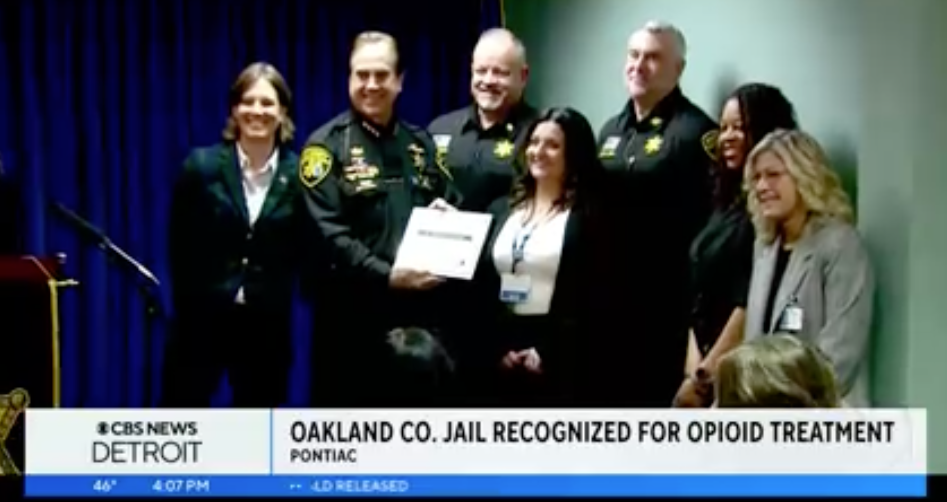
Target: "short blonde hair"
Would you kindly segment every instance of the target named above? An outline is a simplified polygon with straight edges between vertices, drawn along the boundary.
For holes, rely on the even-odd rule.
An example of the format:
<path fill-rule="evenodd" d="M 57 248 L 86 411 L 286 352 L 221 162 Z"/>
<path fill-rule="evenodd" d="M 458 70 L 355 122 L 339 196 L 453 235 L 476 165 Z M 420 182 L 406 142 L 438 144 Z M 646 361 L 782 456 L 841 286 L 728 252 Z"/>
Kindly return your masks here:
<path fill-rule="evenodd" d="M 771 152 L 779 158 L 794 181 L 801 200 L 810 214 L 841 220 L 848 223 L 853 223 L 854 217 L 850 199 L 842 187 L 839 176 L 829 165 L 826 154 L 820 144 L 810 135 L 800 130 L 790 130 L 778 129 L 764 137 L 753 149 L 748 156 L 744 176 L 744 182 L 748 195 L 748 208 L 753 220 L 758 238 L 766 244 L 772 243 L 777 237 L 777 223 L 762 216 L 756 194 L 756 185 L 754 178 L 757 162 L 763 153 Z"/>
<path fill-rule="evenodd" d="M 256 62 L 246 67 L 238 76 L 232 85 L 228 97 L 228 113 L 244 99 L 243 95 L 258 81 L 264 79 L 270 83 L 276 91 L 280 106 L 284 109 L 284 115 L 278 134 L 278 141 L 283 144 L 289 144 L 293 139 L 295 131 L 295 126 L 291 118 L 292 94 L 284 77 L 273 65 L 265 62 Z M 225 141 L 236 141 L 239 137 L 239 128 L 231 113 L 229 113 L 222 135 Z"/>
<path fill-rule="evenodd" d="M 388 46 L 395 60 L 395 69 L 397 74 L 402 74 L 401 60 L 398 45 L 396 39 L 388 33 L 377 31 L 366 31 L 356 35 L 350 55 L 350 59 L 361 48 L 366 45 L 375 44 L 384 44 Z"/>
<path fill-rule="evenodd" d="M 718 408 L 837 408 L 841 401 L 838 391 L 837 380 L 830 362 L 817 347 L 791 335 L 773 335 L 756 339 L 739 346 L 721 358 L 717 366 L 715 386 Z"/>

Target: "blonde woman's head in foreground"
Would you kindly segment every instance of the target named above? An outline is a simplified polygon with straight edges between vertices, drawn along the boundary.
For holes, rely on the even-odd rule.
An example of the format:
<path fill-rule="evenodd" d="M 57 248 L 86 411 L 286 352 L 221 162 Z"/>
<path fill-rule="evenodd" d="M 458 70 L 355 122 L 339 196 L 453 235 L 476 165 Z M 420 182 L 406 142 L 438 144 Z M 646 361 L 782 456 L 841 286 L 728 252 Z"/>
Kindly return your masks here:
<path fill-rule="evenodd" d="M 841 406 L 835 375 L 830 362 L 818 348 L 796 337 L 788 335 L 774 335 L 753 340 L 738 347 L 726 355 L 719 363 L 716 378 L 716 406 L 722 408 L 835 408 Z"/>

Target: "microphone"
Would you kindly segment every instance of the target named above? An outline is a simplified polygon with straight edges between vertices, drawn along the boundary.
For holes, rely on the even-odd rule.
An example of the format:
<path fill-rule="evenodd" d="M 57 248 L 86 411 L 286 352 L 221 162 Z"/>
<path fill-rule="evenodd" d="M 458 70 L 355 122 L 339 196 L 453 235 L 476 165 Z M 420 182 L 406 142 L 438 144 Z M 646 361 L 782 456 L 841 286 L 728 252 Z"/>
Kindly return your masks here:
<path fill-rule="evenodd" d="M 96 243 L 96 245 L 108 253 L 117 257 L 122 261 L 136 270 L 138 273 L 156 286 L 160 286 L 160 282 L 154 274 L 116 245 L 107 237 L 105 233 L 77 214 L 59 202 L 51 203 L 52 209 L 88 238 Z"/>
<path fill-rule="evenodd" d="M 112 244 L 105 234 L 90 223 L 62 204 L 57 202 L 52 204 L 53 209 L 86 235 L 86 237 L 96 240 L 103 244 Z"/>

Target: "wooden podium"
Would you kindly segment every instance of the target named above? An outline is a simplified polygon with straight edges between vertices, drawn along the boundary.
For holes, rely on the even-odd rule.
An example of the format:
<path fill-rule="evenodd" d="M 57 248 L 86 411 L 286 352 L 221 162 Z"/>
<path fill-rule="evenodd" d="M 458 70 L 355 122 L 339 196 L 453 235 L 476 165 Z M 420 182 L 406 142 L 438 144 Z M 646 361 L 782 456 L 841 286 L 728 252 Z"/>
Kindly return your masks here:
<path fill-rule="evenodd" d="M 66 257 L 40 258 L 29 256 L 0 256 L 0 352 L 4 355 L 0 360 L 0 475 L 19 475 L 22 469 L 24 454 L 24 425 L 20 415 L 29 406 L 41 408 L 58 407 L 60 403 L 59 289 L 76 285 L 76 281 L 60 279 L 60 273 Z"/>

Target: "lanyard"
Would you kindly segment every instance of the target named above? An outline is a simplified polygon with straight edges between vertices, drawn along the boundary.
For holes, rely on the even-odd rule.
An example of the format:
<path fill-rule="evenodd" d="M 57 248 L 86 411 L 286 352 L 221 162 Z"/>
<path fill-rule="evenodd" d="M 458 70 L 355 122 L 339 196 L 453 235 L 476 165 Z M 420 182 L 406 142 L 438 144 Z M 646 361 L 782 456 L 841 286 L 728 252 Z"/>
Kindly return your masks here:
<path fill-rule="evenodd" d="M 542 224 L 552 219 L 559 211 L 553 210 L 541 219 L 537 219 L 533 224 L 528 227 L 522 224 L 514 237 L 512 245 L 512 255 L 511 274 L 515 274 L 517 265 L 523 262 L 525 258 L 525 246 L 537 228 Z"/>
<path fill-rule="evenodd" d="M 515 274 L 517 265 L 524 261 L 525 255 L 525 248 L 526 244 L 531 237 L 538 225 L 534 224 L 527 229 L 521 226 L 514 237 L 512 245 L 512 257 L 511 274 Z"/>

